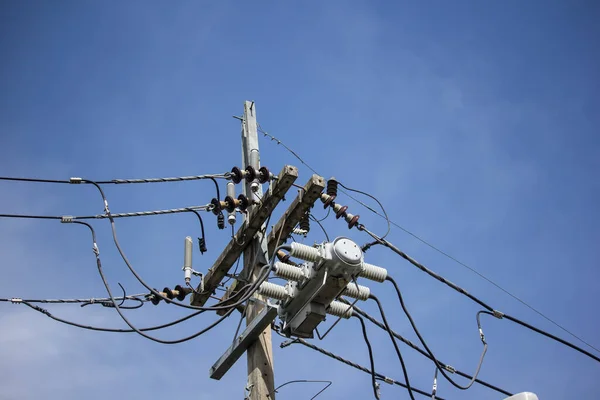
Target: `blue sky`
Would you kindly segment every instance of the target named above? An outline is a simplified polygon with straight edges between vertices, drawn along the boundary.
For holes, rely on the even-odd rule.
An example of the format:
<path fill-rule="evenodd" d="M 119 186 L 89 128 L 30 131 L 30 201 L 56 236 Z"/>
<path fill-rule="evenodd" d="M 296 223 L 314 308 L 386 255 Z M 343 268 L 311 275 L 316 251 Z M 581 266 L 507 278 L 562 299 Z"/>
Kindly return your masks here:
<path fill-rule="evenodd" d="M 239 123 L 230 116 L 241 114 L 244 100 L 255 100 L 260 124 L 299 153 L 320 173 L 380 197 L 394 221 L 441 247 L 598 346 L 600 327 L 597 316 L 598 273 L 595 247 L 599 241 L 600 162 L 598 74 L 600 63 L 597 47 L 599 6 L 593 1 L 416 2 L 350 1 L 306 2 L 177 2 L 3 1 L 0 10 L 0 175 L 64 179 L 75 176 L 97 179 L 172 176 L 224 172 L 241 163 Z M 117 335 L 82 331 L 56 323 L 22 306 L 4 304 L 0 309 L 0 398 L 102 399 L 116 395 L 135 399 L 184 393 L 202 399 L 242 397 L 246 376 L 246 362 L 240 361 L 220 382 L 208 379 L 208 369 L 228 345 L 238 319 L 231 318 L 204 337 L 178 346 L 161 346 L 131 334 Z M 85 228 L 48 221 L 0 220 L 0 295 L 43 298 L 104 296 Z M 484 330 L 490 346 L 480 377 L 513 392 L 534 391 L 544 400 L 589 396 L 600 371 L 598 363 L 508 322 L 484 318 Z M 372 248 L 365 260 L 388 268 L 399 283 L 411 312 L 437 357 L 468 373 L 473 372 L 481 349 L 475 322 L 476 306 L 383 248 Z M 161 288 L 182 282 L 182 242 L 185 235 L 198 236 L 197 220 L 189 214 L 116 221 L 120 239 L 135 268 L 154 286 Z M 293 379 L 328 379 L 335 383 L 321 398 L 370 398 L 370 377 L 298 345 L 281 350 L 275 337 L 274 352 L 277 384 Z M 0 182 L 1 212 L 57 215 L 102 213 L 102 203 L 93 188 Z M 408 253 L 493 306 L 573 341 L 557 328 L 462 267 L 395 228 L 388 238 Z M 113 213 L 206 204 L 215 194 L 209 181 L 169 184 L 108 187 L 107 194 Z M 367 366 L 369 361 L 357 321 L 343 321 L 321 345 Z M 113 286 L 122 281 L 131 293 L 141 291 L 112 246 L 108 224 L 96 222 L 103 264 Z M 56 305 L 48 308 L 57 315 L 93 325 L 123 326 L 113 309 Z M 386 335 L 369 326 L 378 370 L 401 381 L 401 370 Z M 411 340 L 415 338 L 388 284 L 367 283 L 383 301 L 393 327 Z M 263 164 L 278 172 L 285 163 L 300 166 L 300 185 L 312 174 L 276 143 L 260 139 Z M 434 366 L 415 352 L 402 346 L 413 385 L 430 390 Z M 194 257 L 194 268 L 205 272 L 229 239 L 208 216 L 208 253 Z M 183 316 L 181 311 L 163 304 L 129 313 L 137 324 L 145 326 Z M 502 397 L 479 386 L 460 393 L 440 378 L 438 394 L 447 398 L 494 399 Z M 160 335 L 166 338 L 182 337 L 210 323 L 212 316 L 205 315 Z M 341 196 L 365 224 L 380 232 L 386 227 L 380 218 Z M 367 238 L 334 219 L 325 224 L 331 236 L 348 235 L 362 244 Z M 281 390 L 280 398 L 305 399 L 317 390 L 311 385 L 291 385 Z M 382 386 L 383 398 L 407 398 L 402 388 Z M 315 228 L 306 242 L 325 239 Z"/>

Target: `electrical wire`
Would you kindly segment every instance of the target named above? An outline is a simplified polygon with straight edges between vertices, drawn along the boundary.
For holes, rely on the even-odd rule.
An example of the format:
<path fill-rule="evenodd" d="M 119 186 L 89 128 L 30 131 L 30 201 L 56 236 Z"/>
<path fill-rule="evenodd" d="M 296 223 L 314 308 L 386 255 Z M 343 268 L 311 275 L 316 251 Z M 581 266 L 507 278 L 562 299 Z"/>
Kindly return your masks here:
<path fill-rule="evenodd" d="M 318 224 L 325 235 L 326 239 L 328 242 L 330 241 L 329 236 L 327 232 L 324 227 L 319 220 L 317 220 L 314 216 L 310 215 L 310 219 Z"/>
<path fill-rule="evenodd" d="M 287 382 L 286 382 L 275 388 L 271 393 L 267 394 L 267 397 L 269 397 L 274 393 L 278 393 L 278 390 L 290 384 L 299 383 L 326 383 L 326 386 L 323 388 L 313 396 L 310 400 L 313 400 L 321 394 L 330 387 L 333 383 L 332 381 L 322 380 L 292 380 Z"/>
<path fill-rule="evenodd" d="M 443 366 L 438 363 L 436 358 L 419 331 L 411 315 L 406 306 L 396 281 L 391 277 L 387 275 L 386 280 L 392 283 L 395 289 L 402 308 L 419 340 L 429 355 L 431 360 L 433 360 L 436 366 L 447 381 L 451 383 L 455 387 L 461 390 L 468 390 L 475 382 L 481 369 L 488 346 L 483 333 L 479 320 L 479 316 L 482 311 L 478 312 L 476 317 L 481 340 L 483 345 L 483 349 L 477 367 L 473 376 L 467 385 L 463 386 L 457 383 L 451 378 L 446 373 Z M 484 311 L 485 313 L 489 313 L 489 311 Z"/>
<path fill-rule="evenodd" d="M 140 335 L 152 341 L 162 344 L 178 344 L 192 339 L 197 337 L 211 329 L 220 323 L 232 313 L 234 309 L 231 309 L 215 322 L 202 330 L 190 336 L 181 339 L 173 340 L 165 340 L 156 338 L 145 333 L 133 325 L 121 310 L 121 308 L 115 299 L 103 271 L 101 261 L 99 255 L 99 250 L 97 244 L 95 231 L 91 225 L 85 222 L 74 221 L 72 222 L 87 226 L 92 233 L 93 249 L 96 259 L 97 268 L 106 290 L 115 309 L 123 321 L 133 330 Z M 105 201 L 106 208 L 108 211 L 108 205 Z"/>
<path fill-rule="evenodd" d="M 520 303 L 568 334 L 594 350 L 600 353 L 599 349 L 568 329 L 563 326 L 554 320 L 502 286 L 467 264 L 414 233 L 408 229 L 402 226 L 390 219 L 389 223 L 403 231 L 425 245 L 475 274 L 507 295 Z M 317 175 L 321 175 L 303 160 L 299 155 L 277 138 L 262 129 L 259 124 L 258 129 L 265 137 L 269 137 L 273 141 L 282 146 L 304 165 Z M 380 217 L 388 220 L 388 218 L 349 194 L 340 188 L 340 191 L 359 204 L 368 209 Z"/>
<path fill-rule="evenodd" d="M 600 362 L 600 358 L 597 356 L 579 347 L 556 336 L 544 331 L 516 318 L 496 310 L 478 298 L 472 295 L 465 290 L 429 269 L 412 258 L 385 239 L 381 239 L 376 235 L 366 229 L 363 225 L 359 225 L 358 229 L 367 233 L 381 244 L 388 248 L 415 266 L 441 282 L 467 297 L 487 310 L 500 319 L 505 318 L 531 330 L 556 341 L 593 359 Z"/>
<path fill-rule="evenodd" d="M 301 338 L 297 338 L 279 344 L 282 349 L 292 344 L 297 343 L 309 348 L 329 357 L 368 374 L 371 374 L 370 369 L 354 362 L 346 359 L 329 351 L 319 347 Z M 389 384 L 396 385 L 405 388 L 407 388 L 406 384 L 388 377 L 380 373 L 375 372 L 377 379 Z M 412 387 L 411 390 L 419 394 L 429 398 L 430 397 L 430 393 L 420 389 Z M 276 331 L 275 332 L 282 337 L 287 338 L 287 337 Z M 445 400 L 438 396 L 437 400 Z"/>
<path fill-rule="evenodd" d="M 231 175 L 230 171 L 222 174 L 211 174 L 187 176 L 176 177 L 156 178 L 132 179 L 116 179 L 101 181 L 95 181 L 96 184 L 104 185 L 109 184 L 126 184 L 149 183 L 154 183 L 173 182 L 194 180 L 211 179 L 230 179 Z M 47 183 L 76 184 L 82 183 L 87 184 L 91 184 L 92 181 L 79 181 L 76 177 L 69 180 L 57 180 L 30 178 L 8 177 L 0 177 L 0 180 L 7 181 L 20 181 L 24 182 Z"/>
<path fill-rule="evenodd" d="M 410 396 L 411 400 L 414 400 L 414 396 L 412 390 L 406 367 L 401 353 L 391 329 L 387 321 L 383 308 L 379 299 L 372 294 L 368 297 L 375 301 L 378 307 L 384 324 L 387 332 L 394 346 L 396 353 L 401 365 L 408 392 Z"/>
<path fill-rule="evenodd" d="M 361 194 L 370 198 L 377 202 L 383 213 L 387 223 L 387 230 L 385 234 L 381 237 L 383 238 L 388 237 L 386 236 L 390 233 L 391 227 L 391 223 L 389 217 L 382 204 L 376 197 L 368 193 L 358 190 L 350 188 L 338 181 L 339 186 L 349 191 L 350 191 Z M 365 205 L 366 208 L 373 212 L 377 212 L 373 209 Z"/>
<path fill-rule="evenodd" d="M 376 380 L 374 359 L 372 347 L 368 338 L 365 322 L 361 316 L 353 313 L 352 316 L 359 320 L 361 327 L 364 340 L 367 346 L 370 364 L 370 368 L 371 380 L 374 396 L 377 400 L 381 399 L 380 398 L 378 387 L 378 384 Z"/>
<path fill-rule="evenodd" d="M 473 377 L 445 363 L 438 359 L 432 359 L 428 353 L 398 333 L 392 330 L 393 335 L 407 345 L 418 352 L 425 357 L 435 362 L 447 371 L 451 372 L 468 379 L 473 379 Z M 370 321 L 375 325 L 384 330 L 386 330 L 385 325 L 355 305 L 353 307 L 354 311 Z M 509 397 L 514 394 L 510 392 L 495 386 L 477 378 L 475 381 L 479 384 L 495 391 Z M 346 304 L 350 304 L 350 302 L 342 297 L 338 299 Z"/>

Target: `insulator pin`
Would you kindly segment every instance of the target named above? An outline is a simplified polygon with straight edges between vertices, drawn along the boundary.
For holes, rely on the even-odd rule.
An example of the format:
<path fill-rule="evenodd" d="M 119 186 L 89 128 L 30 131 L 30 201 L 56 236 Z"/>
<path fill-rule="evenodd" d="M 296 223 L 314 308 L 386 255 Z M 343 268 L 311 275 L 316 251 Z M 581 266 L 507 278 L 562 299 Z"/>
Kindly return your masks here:
<path fill-rule="evenodd" d="M 271 178 L 271 174 L 268 168 L 264 166 L 259 169 L 259 174 L 258 179 L 261 184 L 267 183 Z"/>
<path fill-rule="evenodd" d="M 327 181 L 327 185 L 326 192 L 329 196 L 335 197 L 333 198 L 337 197 L 338 189 L 338 181 L 334 178 L 336 177 L 332 177 Z"/>

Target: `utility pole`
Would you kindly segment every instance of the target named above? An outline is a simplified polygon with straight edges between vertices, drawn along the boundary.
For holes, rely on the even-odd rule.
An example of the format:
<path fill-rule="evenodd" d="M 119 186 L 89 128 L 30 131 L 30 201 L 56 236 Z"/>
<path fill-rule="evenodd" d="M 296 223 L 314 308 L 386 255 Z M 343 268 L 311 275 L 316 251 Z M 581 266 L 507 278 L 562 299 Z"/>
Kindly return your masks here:
<path fill-rule="evenodd" d="M 271 329 L 269 325 L 259 336 L 258 339 L 247 350 L 247 390 L 249 400 L 275 400 L 274 385 L 274 373 Z M 242 165 L 251 165 L 257 172 L 260 167 L 260 157 L 259 153 L 256 108 L 254 102 L 245 101 L 244 108 L 244 115 L 242 123 Z M 264 264 L 270 255 L 267 255 L 267 242 L 262 238 L 266 233 L 266 229 L 264 233 L 259 232 L 252 238 L 252 242 L 243 253 L 244 268 L 241 276 L 248 276 L 253 283 L 257 278 L 259 261 Z M 260 303 L 268 300 L 262 296 L 255 294 L 249 302 L 246 308 L 246 322 L 248 326 L 264 306 Z M 260 201 L 263 197 L 262 186 L 256 182 L 246 182 L 243 186 L 243 192 L 248 198 Z M 250 217 L 250 212 L 245 218 Z"/>

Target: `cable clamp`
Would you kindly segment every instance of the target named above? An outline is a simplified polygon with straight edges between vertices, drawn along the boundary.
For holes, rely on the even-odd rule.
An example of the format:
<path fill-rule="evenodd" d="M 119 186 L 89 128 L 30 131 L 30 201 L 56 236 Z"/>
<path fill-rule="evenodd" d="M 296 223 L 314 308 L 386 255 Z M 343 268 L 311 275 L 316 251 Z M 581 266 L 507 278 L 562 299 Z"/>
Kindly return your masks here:
<path fill-rule="evenodd" d="M 65 215 L 61 217 L 61 223 L 69 223 L 73 222 L 74 218 L 74 216 L 70 215 Z"/>
<path fill-rule="evenodd" d="M 384 376 L 383 381 L 388 384 L 392 385 L 394 384 L 394 380 L 393 379 L 386 376 Z"/>
<path fill-rule="evenodd" d="M 14 304 L 18 304 L 22 303 L 23 300 L 20 298 L 13 298 L 9 301 Z"/>
<path fill-rule="evenodd" d="M 453 374 L 456 373 L 456 369 L 452 366 L 448 365 L 444 365 L 443 368 L 449 372 Z"/>
<path fill-rule="evenodd" d="M 504 317 L 504 313 L 501 312 L 497 310 L 493 310 L 492 312 L 494 317 L 499 318 L 497 319 L 502 319 Z"/>
<path fill-rule="evenodd" d="M 71 184 L 79 184 L 83 182 L 82 178 L 78 177 L 71 177 L 69 180 Z"/>

